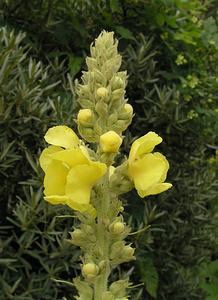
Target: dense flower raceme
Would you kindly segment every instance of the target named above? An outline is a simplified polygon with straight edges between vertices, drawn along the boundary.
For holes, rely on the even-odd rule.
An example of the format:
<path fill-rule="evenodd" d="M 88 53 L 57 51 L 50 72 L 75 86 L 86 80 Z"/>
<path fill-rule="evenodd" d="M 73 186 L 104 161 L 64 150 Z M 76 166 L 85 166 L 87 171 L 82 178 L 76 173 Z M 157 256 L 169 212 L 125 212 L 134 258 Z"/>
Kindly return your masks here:
<path fill-rule="evenodd" d="M 73 209 L 82 212 L 87 212 L 95 216 L 95 209 L 90 203 L 90 197 L 92 186 L 106 173 L 106 165 L 102 163 L 93 161 L 90 158 L 86 148 L 82 146 L 79 139 L 72 129 L 66 126 L 55 126 L 48 130 L 45 136 L 45 140 L 52 145 L 45 149 L 43 151 L 40 157 L 40 164 L 45 173 L 44 184 L 45 190 L 44 188 L 45 199 L 52 204 L 65 204 L 69 206 Z"/>
<path fill-rule="evenodd" d="M 163 192 L 172 187 L 172 184 L 163 182 L 166 180 L 167 172 L 169 168 L 169 164 L 165 156 L 158 152 L 151 153 L 156 145 L 160 144 L 162 142 L 162 138 L 153 132 L 150 132 L 133 142 L 130 152 L 128 162 L 128 173 L 129 177 L 133 180 L 135 187 L 140 197 L 144 197 L 150 195 L 154 195 Z"/>

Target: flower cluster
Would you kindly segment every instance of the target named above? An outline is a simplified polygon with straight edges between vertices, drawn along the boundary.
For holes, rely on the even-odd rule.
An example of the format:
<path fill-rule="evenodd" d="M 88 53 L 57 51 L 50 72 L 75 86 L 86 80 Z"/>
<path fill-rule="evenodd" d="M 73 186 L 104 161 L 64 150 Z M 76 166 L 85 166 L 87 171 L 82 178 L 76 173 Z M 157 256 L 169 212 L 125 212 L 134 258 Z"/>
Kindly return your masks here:
<path fill-rule="evenodd" d="M 55 126 L 48 130 L 45 136 L 45 140 L 52 145 L 45 149 L 43 151 L 40 157 L 40 164 L 45 173 L 44 184 L 45 190 L 44 188 L 45 199 L 52 204 L 66 204 L 75 210 L 82 212 L 88 212 L 95 215 L 95 210 L 90 203 L 90 195 L 92 186 L 106 173 L 106 165 L 102 163 L 93 161 L 90 158 L 87 149 L 81 145 L 80 141 L 76 134 L 68 126 Z"/>
<path fill-rule="evenodd" d="M 90 196 L 92 187 L 106 172 L 107 168 L 105 164 L 97 161 L 92 161 L 85 146 L 82 145 L 79 139 L 72 129 L 66 126 L 56 126 L 49 129 L 45 136 L 45 140 L 53 146 L 44 149 L 40 157 L 40 164 L 45 173 L 44 184 L 45 188 L 44 192 L 46 200 L 52 204 L 66 204 L 75 210 L 82 212 L 89 212 L 94 214 L 95 209 L 90 203 Z M 132 181 L 140 197 L 144 197 L 150 195 L 158 194 L 168 189 L 173 185 L 164 182 L 169 168 L 169 164 L 165 156 L 158 152 L 151 153 L 156 145 L 162 142 L 162 138 L 153 132 L 150 132 L 135 141 L 132 145 L 129 156 L 127 174 Z M 118 152 L 122 139 L 114 131 L 110 131 L 100 136 L 100 144 L 103 152 Z M 115 168 L 113 168 L 113 173 L 115 172 Z"/>

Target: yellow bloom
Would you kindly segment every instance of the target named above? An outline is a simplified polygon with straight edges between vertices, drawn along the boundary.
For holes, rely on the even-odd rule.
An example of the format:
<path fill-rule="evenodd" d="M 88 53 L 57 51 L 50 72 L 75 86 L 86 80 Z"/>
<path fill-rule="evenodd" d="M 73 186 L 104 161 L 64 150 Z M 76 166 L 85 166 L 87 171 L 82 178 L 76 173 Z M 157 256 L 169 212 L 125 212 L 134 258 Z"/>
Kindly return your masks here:
<path fill-rule="evenodd" d="M 119 148 L 122 143 L 122 139 L 116 132 L 112 131 L 109 131 L 104 134 L 100 136 L 100 144 L 103 152 L 111 153 L 115 153 L 118 152 Z"/>
<path fill-rule="evenodd" d="M 90 195 L 92 187 L 104 174 L 106 171 L 106 165 L 99 162 L 94 162 L 90 159 L 87 151 L 85 147 L 80 145 L 79 139 L 72 129 L 66 126 L 55 126 L 48 130 L 45 136 L 45 140 L 52 145 L 43 150 L 39 160 L 41 166 L 45 173 L 44 184 L 45 190 L 44 188 L 45 199 L 52 204 L 66 204 L 75 210 L 82 212 L 87 212 L 95 216 L 95 210 L 90 203 Z"/>
<path fill-rule="evenodd" d="M 129 156 L 128 163 L 128 173 L 129 177 L 133 180 L 136 189 L 140 197 L 145 197 L 145 196 L 158 194 L 172 187 L 172 184 L 168 183 L 164 183 L 169 168 L 169 164 L 165 156 L 157 152 L 151 153 L 156 145 L 162 142 L 162 138 L 153 132 L 150 132 L 135 141 L 132 145 Z"/>

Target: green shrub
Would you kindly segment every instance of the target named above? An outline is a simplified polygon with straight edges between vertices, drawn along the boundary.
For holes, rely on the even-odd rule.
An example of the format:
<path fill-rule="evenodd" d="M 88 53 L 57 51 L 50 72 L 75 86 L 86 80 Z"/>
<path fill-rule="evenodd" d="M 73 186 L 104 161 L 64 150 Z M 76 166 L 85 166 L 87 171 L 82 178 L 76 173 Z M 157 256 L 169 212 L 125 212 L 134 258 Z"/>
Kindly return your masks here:
<path fill-rule="evenodd" d="M 62 294 L 62 288 L 52 279 L 67 278 L 76 272 L 75 263 L 78 258 L 78 252 L 64 240 L 68 237 L 68 232 L 72 225 L 72 218 L 57 218 L 57 215 L 67 214 L 67 210 L 48 207 L 42 199 L 42 174 L 37 162 L 40 148 L 43 144 L 43 136 L 48 126 L 53 123 L 72 121 L 72 95 L 65 89 L 61 87 L 57 77 L 61 74 L 59 69 L 53 69 L 49 67 L 44 67 L 41 62 L 37 62 L 28 56 L 29 47 L 22 45 L 24 34 L 15 34 L 3 27 L 0 31 L 0 78 L 1 82 L 0 93 L 0 145 L 1 151 L 0 164 L 1 170 L 0 174 L 1 184 L 0 192 L 1 196 L 0 253 L 0 266 L 2 270 L 0 277 L 0 299 L 13 299 L 17 300 L 32 299 L 60 299 L 60 295 L 67 295 L 67 288 Z M 63 104 L 59 98 L 61 88 Z M 64 263 L 66 258 L 68 264 Z"/>

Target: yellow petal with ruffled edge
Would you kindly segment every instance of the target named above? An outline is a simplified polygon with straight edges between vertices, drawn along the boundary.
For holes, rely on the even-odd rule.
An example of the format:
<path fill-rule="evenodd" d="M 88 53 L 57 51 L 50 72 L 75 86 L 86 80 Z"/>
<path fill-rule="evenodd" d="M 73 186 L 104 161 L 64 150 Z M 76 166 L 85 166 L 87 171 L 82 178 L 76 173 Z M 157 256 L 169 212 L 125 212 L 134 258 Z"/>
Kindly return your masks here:
<path fill-rule="evenodd" d="M 131 147 L 130 153 L 129 156 L 129 161 L 130 163 L 137 159 L 138 159 L 144 154 L 145 154 L 149 153 L 153 151 L 154 147 L 162 142 L 162 138 L 159 136 L 154 132 L 149 132 L 135 141 L 134 141 Z"/>
<path fill-rule="evenodd" d="M 139 190 L 137 191 L 140 197 L 142 197 L 142 198 L 150 195 L 154 195 L 159 194 L 171 188 L 172 186 L 172 184 L 168 183 L 159 183 L 144 191 L 143 190 Z"/>
<path fill-rule="evenodd" d="M 66 191 L 65 189 L 66 194 L 70 199 L 67 204 L 72 208 L 81 212 L 85 210 L 90 210 L 90 199 L 91 189 L 94 183 L 96 183 L 98 179 L 102 177 L 106 171 L 106 165 L 98 162 L 91 162 L 91 165 L 79 165 L 72 168 L 69 172 L 67 178 Z"/>
<path fill-rule="evenodd" d="M 71 128 L 68 127 L 63 125 L 59 125 L 61 126 L 55 126 L 49 129 L 48 130 L 44 137 L 47 143 L 51 144 L 52 145 L 59 146 L 67 149 L 72 148 L 76 148 L 79 146 L 80 142 L 78 137 Z"/>
<path fill-rule="evenodd" d="M 162 154 L 158 152 L 153 153 L 154 156 L 158 158 L 159 158 L 165 162 L 165 168 L 164 172 L 163 172 L 161 177 L 160 182 L 164 182 L 165 181 L 167 177 L 167 173 L 169 169 L 169 163 L 165 156 Z"/>
<path fill-rule="evenodd" d="M 40 156 L 39 161 L 40 165 L 44 172 L 46 172 L 48 166 L 52 161 L 52 159 L 50 155 L 61 150 L 62 150 L 62 148 L 57 146 L 49 146 L 49 147 L 43 150 Z"/>
<path fill-rule="evenodd" d="M 65 163 L 70 167 L 72 167 L 76 165 L 84 164 L 88 164 L 89 162 L 88 158 L 84 155 L 82 151 L 79 148 L 77 149 L 64 150 L 56 152 L 50 155 L 50 158 L 53 159 L 64 162 Z"/>
<path fill-rule="evenodd" d="M 45 186 L 44 192 L 45 196 L 58 195 L 65 195 L 65 188 L 67 176 L 69 170 L 62 162 L 54 160 L 52 160 L 52 161 L 48 166 L 45 174 L 44 183 L 44 188 Z"/>
<path fill-rule="evenodd" d="M 130 176 L 134 182 L 136 190 L 140 193 L 139 195 L 146 193 L 146 191 L 155 185 L 161 183 L 165 175 L 168 170 L 169 166 L 164 157 L 157 155 L 149 153 L 150 154 L 146 154 L 143 158 L 136 161 L 131 164 L 128 171 Z"/>

